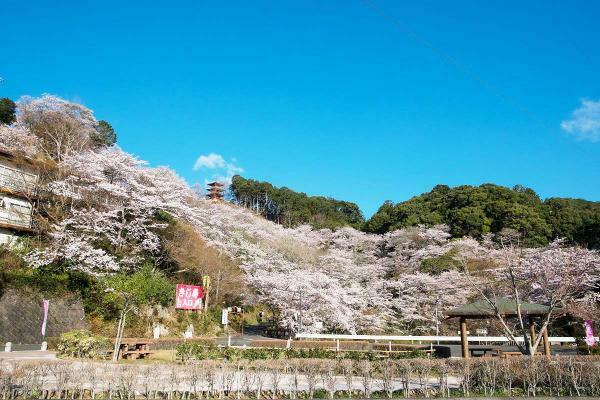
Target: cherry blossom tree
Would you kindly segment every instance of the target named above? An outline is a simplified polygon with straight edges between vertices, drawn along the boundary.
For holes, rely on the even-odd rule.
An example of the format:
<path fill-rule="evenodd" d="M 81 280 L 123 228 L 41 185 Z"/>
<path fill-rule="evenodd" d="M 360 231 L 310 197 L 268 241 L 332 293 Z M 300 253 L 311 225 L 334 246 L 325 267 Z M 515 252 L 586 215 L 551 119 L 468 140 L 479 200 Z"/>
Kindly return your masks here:
<path fill-rule="evenodd" d="M 532 338 L 522 310 L 522 301 L 539 302 L 547 306 L 547 312 L 539 328 L 540 333 L 544 331 L 559 311 L 568 311 L 570 307 L 577 306 L 581 309 L 582 303 L 588 303 L 590 313 L 595 313 L 598 306 L 589 304 L 589 294 L 597 291 L 600 287 L 600 255 L 597 251 L 576 247 L 565 247 L 560 239 L 543 248 L 523 249 L 513 243 L 503 243 L 502 253 L 504 258 L 502 266 L 492 271 L 485 271 L 488 279 L 482 279 L 481 274 L 476 284 L 472 280 L 473 286 L 492 309 L 506 336 L 516 342 L 518 347 L 523 354 L 534 355 L 542 339 L 542 335 Z M 500 311 L 499 300 L 505 296 L 510 297 L 515 303 L 517 324 L 513 327 Z M 516 337 L 523 337 L 523 343 L 517 342 Z M 464 263 L 467 273 L 469 267 Z"/>
<path fill-rule="evenodd" d="M 42 151 L 49 157 L 60 162 L 64 156 L 81 151 L 90 146 L 90 137 L 95 133 L 98 122 L 94 117 L 92 111 L 80 104 L 70 102 L 56 96 L 45 94 L 38 98 L 25 96 L 18 101 L 17 118 L 17 124 L 25 126 L 39 139 Z"/>
<path fill-rule="evenodd" d="M 4 125 L 0 124 L 0 148 L 13 153 L 22 154 L 23 156 L 32 158 L 36 156 L 41 150 L 39 139 L 30 132 L 26 127 L 21 124 Z"/>

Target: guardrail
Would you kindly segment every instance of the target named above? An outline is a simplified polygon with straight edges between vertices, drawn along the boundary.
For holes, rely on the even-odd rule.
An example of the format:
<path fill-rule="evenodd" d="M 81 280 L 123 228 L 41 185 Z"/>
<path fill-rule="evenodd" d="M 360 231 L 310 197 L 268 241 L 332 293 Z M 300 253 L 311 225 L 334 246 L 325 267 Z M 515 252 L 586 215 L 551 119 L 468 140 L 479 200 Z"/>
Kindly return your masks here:
<path fill-rule="evenodd" d="M 296 334 L 295 339 L 319 339 L 342 340 L 354 340 L 383 341 L 392 342 L 396 341 L 409 342 L 461 342 L 460 336 L 418 336 L 408 335 L 404 336 L 386 335 L 355 335 L 333 334 L 314 334 L 306 333 L 304 334 Z M 513 342 L 513 340 L 503 336 L 467 336 L 467 342 Z M 576 337 L 549 337 L 549 342 L 560 343 L 576 343 Z M 517 342 L 523 342 L 523 337 L 516 337 Z"/>

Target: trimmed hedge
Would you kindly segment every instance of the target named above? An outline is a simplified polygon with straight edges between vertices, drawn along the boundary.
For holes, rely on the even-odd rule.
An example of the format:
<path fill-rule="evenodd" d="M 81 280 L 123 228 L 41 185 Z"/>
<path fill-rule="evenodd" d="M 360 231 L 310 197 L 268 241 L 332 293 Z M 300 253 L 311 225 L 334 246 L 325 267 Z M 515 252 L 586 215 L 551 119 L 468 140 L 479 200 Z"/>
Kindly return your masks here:
<path fill-rule="evenodd" d="M 298 359 L 329 359 L 374 360 L 379 359 L 382 353 L 374 352 L 346 351 L 338 352 L 331 350 L 319 348 L 301 349 L 261 348 L 250 348 L 244 349 L 228 347 L 207 346 L 202 344 L 185 342 L 176 346 L 176 352 L 177 358 L 185 362 L 191 359 L 200 360 L 207 360 L 224 359 L 230 361 L 234 361 L 242 359 L 251 360 Z M 387 353 L 386 356 L 391 359 L 420 358 L 424 358 L 428 357 L 428 353 L 421 350 L 411 350 L 413 351 Z"/>

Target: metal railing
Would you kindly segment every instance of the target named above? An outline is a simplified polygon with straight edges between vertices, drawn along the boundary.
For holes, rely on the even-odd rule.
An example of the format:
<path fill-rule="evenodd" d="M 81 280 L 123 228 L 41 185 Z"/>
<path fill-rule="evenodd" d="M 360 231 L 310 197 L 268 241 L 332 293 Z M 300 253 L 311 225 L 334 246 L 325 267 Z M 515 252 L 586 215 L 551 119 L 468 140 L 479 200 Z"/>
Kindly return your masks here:
<path fill-rule="evenodd" d="M 35 194 L 36 188 L 36 181 L 37 179 L 35 175 L 10 168 L 0 165 L 0 188 L 8 189 L 15 192 L 23 193 L 32 195 Z"/>
<path fill-rule="evenodd" d="M 31 219 L 28 215 L 26 219 L 22 216 L 18 215 L 11 215 L 9 214 L 8 216 L 4 215 L 0 215 L 0 223 L 19 227 L 27 228 L 31 228 L 32 226 Z"/>
<path fill-rule="evenodd" d="M 360 335 L 328 334 L 305 334 L 296 334 L 296 339 L 319 339 L 342 340 L 359 340 L 416 342 L 432 342 L 436 341 L 445 342 L 461 342 L 460 336 L 416 336 L 408 335 L 404 336 L 384 335 Z M 509 338 L 502 336 L 468 336 L 466 341 L 473 342 L 512 342 Z M 549 337 L 549 342 L 558 343 L 576 343 L 575 337 Z M 515 337 L 518 342 L 523 341 L 523 337 Z"/>

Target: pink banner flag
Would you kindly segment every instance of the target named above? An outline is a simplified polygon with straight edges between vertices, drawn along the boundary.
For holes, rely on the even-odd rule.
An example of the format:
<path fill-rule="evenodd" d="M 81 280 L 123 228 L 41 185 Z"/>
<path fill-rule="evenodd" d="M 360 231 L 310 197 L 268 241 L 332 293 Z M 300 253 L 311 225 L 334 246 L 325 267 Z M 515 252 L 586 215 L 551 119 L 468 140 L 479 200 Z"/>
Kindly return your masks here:
<path fill-rule="evenodd" d="M 43 300 L 43 320 L 41 328 L 41 332 L 42 336 L 45 336 L 46 332 L 47 321 L 49 306 L 49 300 Z"/>
<path fill-rule="evenodd" d="M 593 321 L 591 320 L 585 320 L 584 322 L 586 334 L 586 338 L 585 341 L 588 346 L 594 346 L 596 345 L 596 341 L 594 336 L 593 325 Z"/>

